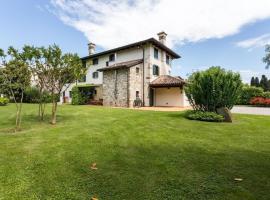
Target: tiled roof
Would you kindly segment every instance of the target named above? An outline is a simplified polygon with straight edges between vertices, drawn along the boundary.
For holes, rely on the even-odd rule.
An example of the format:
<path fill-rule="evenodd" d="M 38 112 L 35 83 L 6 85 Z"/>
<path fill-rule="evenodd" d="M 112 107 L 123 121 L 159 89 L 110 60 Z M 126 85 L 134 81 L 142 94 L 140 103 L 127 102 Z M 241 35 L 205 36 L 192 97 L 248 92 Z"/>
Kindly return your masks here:
<path fill-rule="evenodd" d="M 149 84 L 151 85 L 149 86 L 154 87 L 176 87 L 180 86 L 179 87 L 184 85 L 185 83 L 184 79 L 183 79 L 179 76 L 175 77 L 167 75 L 162 75 L 160 76 Z"/>
<path fill-rule="evenodd" d="M 103 68 L 98 69 L 98 71 L 102 71 L 111 70 L 122 68 L 126 68 L 134 66 L 143 62 L 143 60 L 141 59 L 136 59 L 138 60 L 133 60 L 125 62 L 117 63 L 114 64 Z"/>
<path fill-rule="evenodd" d="M 180 55 L 179 55 L 171 49 L 154 38 L 149 38 L 149 39 L 141 41 L 134 43 L 119 47 L 105 51 L 91 55 L 82 58 L 80 59 L 85 60 L 93 58 L 104 55 L 111 53 L 114 53 L 118 51 L 134 47 L 138 47 L 145 44 L 150 43 L 154 44 L 157 47 L 165 51 L 174 58 L 180 58 Z"/>

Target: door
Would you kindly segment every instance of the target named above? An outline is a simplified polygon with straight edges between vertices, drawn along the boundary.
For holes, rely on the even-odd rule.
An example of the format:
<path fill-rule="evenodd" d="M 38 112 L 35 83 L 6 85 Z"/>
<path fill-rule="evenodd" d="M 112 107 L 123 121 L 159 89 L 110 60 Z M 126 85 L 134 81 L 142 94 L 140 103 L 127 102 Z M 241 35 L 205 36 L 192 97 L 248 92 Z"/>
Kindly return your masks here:
<path fill-rule="evenodd" d="M 150 106 L 154 106 L 154 89 L 152 88 L 150 88 L 150 92 L 149 97 L 150 97 L 149 102 L 150 100 L 149 104 Z"/>

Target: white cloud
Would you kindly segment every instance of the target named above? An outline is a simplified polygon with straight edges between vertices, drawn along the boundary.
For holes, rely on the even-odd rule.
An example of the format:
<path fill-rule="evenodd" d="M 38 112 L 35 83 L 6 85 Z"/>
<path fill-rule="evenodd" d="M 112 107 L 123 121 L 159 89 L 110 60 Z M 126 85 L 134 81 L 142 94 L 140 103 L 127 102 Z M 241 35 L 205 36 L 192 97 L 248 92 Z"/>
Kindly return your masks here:
<path fill-rule="evenodd" d="M 169 35 L 168 42 L 169 46 L 186 42 L 195 42 L 212 38 L 221 38 L 238 33 L 244 25 L 263 19 L 270 17 L 270 0 L 103 0 L 51 0 L 54 11 L 64 23 L 71 26 L 84 33 L 88 40 L 97 44 L 105 48 L 110 48 L 148 38 L 152 37 L 162 30 L 166 31 Z"/>
<path fill-rule="evenodd" d="M 238 47 L 247 48 L 250 50 L 251 50 L 258 47 L 263 47 L 267 44 L 270 44 L 270 33 L 268 34 L 264 34 L 258 37 L 256 37 L 245 40 L 238 42 L 236 44 Z"/>

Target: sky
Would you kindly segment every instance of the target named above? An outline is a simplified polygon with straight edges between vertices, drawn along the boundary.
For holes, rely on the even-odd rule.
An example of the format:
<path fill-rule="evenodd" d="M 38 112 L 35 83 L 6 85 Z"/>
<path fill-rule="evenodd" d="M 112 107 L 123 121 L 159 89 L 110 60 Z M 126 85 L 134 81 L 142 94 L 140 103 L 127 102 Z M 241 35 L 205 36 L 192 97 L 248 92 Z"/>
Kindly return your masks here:
<path fill-rule="evenodd" d="M 78 53 L 82 57 L 88 55 L 87 43 L 92 42 L 97 45 L 97 52 L 153 37 L 157 38 L 157 32 L 164 31 L 168 34 L 167 45 L 179 54 L 181 58 L 173 62 L 172 74 L 181 76 L 185 78 L 194 71 L 206 69 L 211 66 L 218 66 L 240 73 L 244 82 L 248 83 L 251 77 L 266 74 L 270 79 L 270 69 L 266 70 L 262 59 L 265 54 L 264 49 L 266 44 L 270 44 L 270 0 L 102 0 L 1 0 L 0 5 L 0 48 L 6 50 L 10 45 L 20 49 L 24 44 L 39 46 L 47 46 L 54 43 L 60 46 L 64 52 Z"/>

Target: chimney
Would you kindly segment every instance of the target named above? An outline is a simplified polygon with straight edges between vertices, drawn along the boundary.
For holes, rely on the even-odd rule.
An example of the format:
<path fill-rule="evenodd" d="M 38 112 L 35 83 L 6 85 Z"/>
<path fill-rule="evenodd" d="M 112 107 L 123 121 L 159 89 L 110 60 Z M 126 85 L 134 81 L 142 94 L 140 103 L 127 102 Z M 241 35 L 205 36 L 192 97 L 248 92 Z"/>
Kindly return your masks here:
<path fill-rule="evenodd" d="M 93 43 L 89 43 L 88 46 L 89 55 L 91 55 L 95 53 L 95 49 L 96 45 Z"/>
<path fill-rule="evenodd" d="M 163 31 L 157 34 L 159 38 L 159 40 L 162 44 L 166 45 L 166 38 L 167 34 Z"/>

